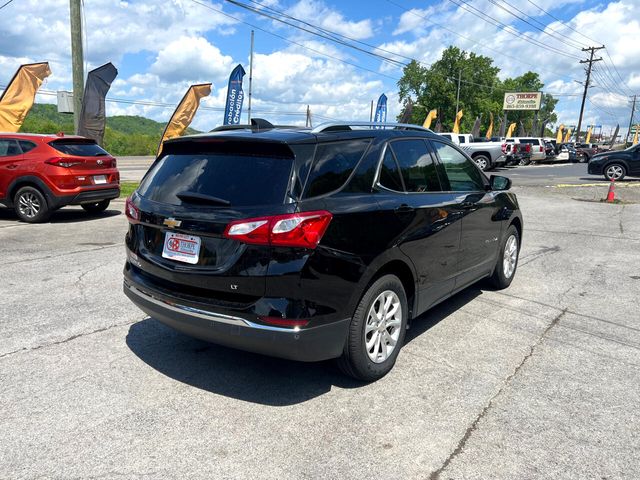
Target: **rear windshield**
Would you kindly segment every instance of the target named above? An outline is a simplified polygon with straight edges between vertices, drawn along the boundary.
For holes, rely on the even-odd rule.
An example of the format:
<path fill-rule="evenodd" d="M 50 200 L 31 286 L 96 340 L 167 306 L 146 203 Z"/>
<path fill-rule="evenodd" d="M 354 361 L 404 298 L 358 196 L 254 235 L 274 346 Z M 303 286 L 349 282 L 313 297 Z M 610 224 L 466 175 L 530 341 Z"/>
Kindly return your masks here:
<path fill-rule="evenodd" d="M 49 145 L 60 152 L 65 154 L 79 156 L 104 156 L 109 154 L 96 143 L 83 141 L 71 140 L 53 140 Z"/>
<path fill-rule="evenodd" d="M 527 144 L 539 145 L 539 140 L 535 139 L 528 139 L 520 138 L 520 143 Z"/>
<path fill-rule="evenodd" d="M 283 204 L 291 175 L 293 159 L 289 158 L 281 158 L 237 155 L 211 154 L 191 154 L 185 155 L 171 154 L 162 158 L 151 168 L 138 189 L 138 193 L 146 199 L 173 205 L 187 204 L 176 195 L 186 192 L 214 197 L 229 202 L 231 206 L 241 206 L 273 204 Z"/>

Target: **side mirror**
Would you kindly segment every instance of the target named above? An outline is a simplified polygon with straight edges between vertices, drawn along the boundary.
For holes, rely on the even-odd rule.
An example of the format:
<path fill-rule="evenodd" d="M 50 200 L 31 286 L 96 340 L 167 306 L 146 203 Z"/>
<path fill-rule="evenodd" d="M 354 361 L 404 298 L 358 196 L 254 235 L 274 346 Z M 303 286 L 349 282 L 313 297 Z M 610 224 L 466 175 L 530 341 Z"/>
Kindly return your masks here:
<path fill-rule="evenodd" d="M 492 190 L 498 191 L 502 191 L 509 190 L 512 184 L 511 180 L 508 178 L 503 176 L 491 175 L 490 180 L 490 185 Z"/>

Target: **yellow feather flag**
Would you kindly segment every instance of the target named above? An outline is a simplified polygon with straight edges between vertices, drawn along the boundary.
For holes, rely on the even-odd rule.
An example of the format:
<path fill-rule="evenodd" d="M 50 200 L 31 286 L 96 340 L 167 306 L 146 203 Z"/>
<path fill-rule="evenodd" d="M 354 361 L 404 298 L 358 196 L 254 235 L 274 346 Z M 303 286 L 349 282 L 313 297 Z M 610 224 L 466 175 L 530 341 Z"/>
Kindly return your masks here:
<path fill-rule="evenodd" d="M 590 126 L 588 129 L 585 141 L 586 144 L 590 143 L 591 135 L 593 126 Z"/>
<path fill-rule="evenodd" d="M 452 132 L 455 133 L 459 133 L 459 122 L 463 115 L 463 111 L 461 108 L 461 110 L 457 112 L 455 119 L 454 126 Z"/>
<path fill-rule="evenodd" d="M 26 64 L 19 67 L 19 68 L 0 98 L 0 132 L 18 132 L 22 125 L 35 100 L 35 95 L 45 78 L 51 74 L 48 62 L 41 63 Z"/>
<path fill-rule="evenodd" d="M 157 156 L 160 155 L 164 141 L 180 136 L 187 129 L 194 117 L 198 108 L 202 98 L 208 96 L 211 92 L 211 83 L 205 83 L 191 86 L 177 107 L 166 127 L 158 147 Z"/>
<path fill-rule="evenodd" d="M 635 133 L 633 141 L 633 145 L 639 144 L 638 143 L 638 136 L 640 128 L 640 125 L 636 125 Z"/>
<path fill-rule="evenodd" d="M 490 140 L 492 136 L 493 130 L 493 125 L 494 121 L 493 117 L 493 113 L 490 113 L 490 124 L 487 130 L 485 138 L 488 140 Z"/>
<path fill-rule="evenodd" d="M 559 144 L 563 143 L 563 134 L 564 126 L 562 123 L 559 127 L 557 134 L 556 141 L 557 144 Z"/>
<path fill-rule="evenodd" d="M 514 122 L 515 123 L 511 123 L 509 126 L 506 136 L 508 138 L 513 136 L 513 132 L 517 124 Z"/>
<path fill-rule="evenodd" d="M 567 131 L 564 141 L 564 143 L 568 143 L 570 141 L 572 130 L 570 127 Z"/>
<path fill-rule="evenodd" d="M 428 114 L 423 124 L 423 127 L 429 129 L 433 120 L 437 117 L 437 109 L 432 109 Z"/>

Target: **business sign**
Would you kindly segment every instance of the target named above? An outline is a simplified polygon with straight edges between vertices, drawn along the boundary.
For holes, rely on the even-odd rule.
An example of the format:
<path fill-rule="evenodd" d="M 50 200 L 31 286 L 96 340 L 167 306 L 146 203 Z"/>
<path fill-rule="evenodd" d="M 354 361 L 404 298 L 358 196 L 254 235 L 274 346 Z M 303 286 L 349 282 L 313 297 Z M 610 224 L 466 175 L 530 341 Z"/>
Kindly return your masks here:
<path fill-rule="evenodd" d="M 539 110 L 542 96 L 542 92 L 506 92 L 504 96 L 503 110 Z"/>

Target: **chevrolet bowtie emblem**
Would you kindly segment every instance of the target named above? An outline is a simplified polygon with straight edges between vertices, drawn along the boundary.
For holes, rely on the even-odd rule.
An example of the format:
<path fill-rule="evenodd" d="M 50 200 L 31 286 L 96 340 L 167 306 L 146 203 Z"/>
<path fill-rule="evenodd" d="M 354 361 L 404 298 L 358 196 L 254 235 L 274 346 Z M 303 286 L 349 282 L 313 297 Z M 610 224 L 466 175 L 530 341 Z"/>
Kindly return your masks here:
<path fill-rule="evenodd" d="M 180 227 L 179 226 L 181 225 L 181 221 L 171 217 L 170 218 L 166 218 L 162 223 L 170 228 Z"/>

